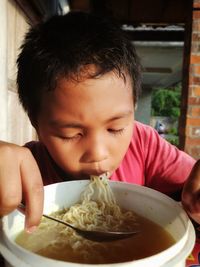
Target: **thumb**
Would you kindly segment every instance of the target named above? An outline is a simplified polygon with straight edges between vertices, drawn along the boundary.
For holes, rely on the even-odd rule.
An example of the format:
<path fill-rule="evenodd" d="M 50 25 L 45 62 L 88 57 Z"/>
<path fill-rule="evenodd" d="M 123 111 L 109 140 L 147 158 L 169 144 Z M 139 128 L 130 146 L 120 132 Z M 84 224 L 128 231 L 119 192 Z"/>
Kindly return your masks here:
<path fill-rule="evenodd" d="M 182 201 L 183 205 L 188 211 L 193 213 L 198 212 L 200 212 L 200 160 L 197 160 L 197 161 L 193 167 L 189 176 L 184 185 L 182 193 Z"/>
<path fill-rule="evenodd" d="M 191 192 L 195 192 L 194 193 L 200 189 L 200 158 L 195 164 L 192 169 L 190 174 L 186 182 L 185 181 L 184 190 L 186 190 Z"/>

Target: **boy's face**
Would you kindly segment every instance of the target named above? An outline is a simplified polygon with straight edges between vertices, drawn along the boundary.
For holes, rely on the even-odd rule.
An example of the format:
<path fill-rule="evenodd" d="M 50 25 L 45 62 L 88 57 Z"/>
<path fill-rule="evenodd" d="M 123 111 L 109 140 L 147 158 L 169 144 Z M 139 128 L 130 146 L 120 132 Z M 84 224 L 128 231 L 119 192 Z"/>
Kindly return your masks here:
<path fill-rule="evenodd" d="M 134 116 L 134 110 L 131 83 L 128 76 L 125 81 L 112 72 L 111 72 L 95 79 L 90 79 L 86 78 L 78 82 L 62 79 L 59 82 L 55 90 L 45 94 L 41 104 L 41 109 L 37 123 L 37 131 L 40 139 L 44 144 L 52 157 L 59 166 L 74 179 L 78 179 L 89 178 L 90 175 L 99 175 L 106 172 L 110 172 L 110 174 L 118 167 L 126 152 L 132 136 Z"/>

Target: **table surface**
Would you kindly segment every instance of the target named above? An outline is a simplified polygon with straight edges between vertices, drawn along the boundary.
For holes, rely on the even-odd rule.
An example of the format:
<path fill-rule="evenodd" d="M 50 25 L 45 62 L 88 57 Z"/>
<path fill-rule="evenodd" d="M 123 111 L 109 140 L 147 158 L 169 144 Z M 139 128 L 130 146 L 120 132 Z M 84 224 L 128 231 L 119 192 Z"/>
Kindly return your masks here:
<path fill-rule="evenodd" d="M 192 252 L 187 259 L 186 263 L 186 267 L 200 267 L 200 225 L 194 225 L 196 233 L 196 242 L 194 248 Z M 4 260 L 2 256 L 0 254 L 0 267 L 4 267 L 5 266 L 4 264 Z"/>

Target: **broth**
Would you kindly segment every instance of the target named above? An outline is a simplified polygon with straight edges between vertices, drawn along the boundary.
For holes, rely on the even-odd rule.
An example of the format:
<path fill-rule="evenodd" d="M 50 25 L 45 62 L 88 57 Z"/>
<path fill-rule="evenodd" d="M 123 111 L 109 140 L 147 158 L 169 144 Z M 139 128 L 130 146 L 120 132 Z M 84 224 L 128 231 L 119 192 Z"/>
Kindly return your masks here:
<path fill-rule="evenodd" d="M 107 242 L 101 242 L 101 243 L 85 240 L 81 236 L 77 242 L 77 249 L 73 249 L 70 245 L 63 242 L 59 243 L 59 241 L 69 238 L 61 233 L 65 226 L 45 219 L 43 221 L 37 230 L 33 233 L 29 234 L 24 231 L 19 234 L 16 239 L 16 243 L 23 247 L 40 255 L 53 259 L 77 263 L 96 264 L 117 263 L 141 259 L 158 253 L 168 248 L 176 242 L 173 238 L 165 229 L 148 219 L 136 214 L 137 222 L 140 226 L 141 232 L 132 237 L 122 240 Z M 48 223 L 48 227 L 44 226 Z M 54 242 L 51 240 L 57 240 Z"/>

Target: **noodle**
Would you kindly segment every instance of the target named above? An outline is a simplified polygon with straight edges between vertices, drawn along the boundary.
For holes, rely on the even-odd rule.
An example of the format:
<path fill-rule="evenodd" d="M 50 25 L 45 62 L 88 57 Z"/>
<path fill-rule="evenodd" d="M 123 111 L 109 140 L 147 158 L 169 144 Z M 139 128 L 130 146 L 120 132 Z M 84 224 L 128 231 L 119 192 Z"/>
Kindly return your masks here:
<path fill-rule="evenodd" d="M 96 177 L 98 176 L 92 176 L 89 184 L 81 195 L 80 202 L 63 211 L 54 213 L 53 216 L 57 218 L 67 222 L 81 229 L 94 230 L 110 230 L 114 231 L 123 230 L 128 230 L 128 225 L 126 225 L 127 220 L 131 226 L 130 222 L 132 219 L 132 227 L 135 222 L 135 215 L 131 212 L 122 212 L 120 208 L 117 204 L 113 193 L 109 185 L 108 180 L 106 176 Z M 95 248 L 100 247 L 103 249 L 107 249 L 105 244 L 87 240 L 78 235 L 74 230 L 68 227 L 63 227 L 59 234 L 63 238 L 58 238 L 51 242 L 51 246 L 55 249 L 59 247 L 60 248 L 68 243 L 73 250 L 79 250 L 85 260 L 89 257 L 88 253 L 93 253 L 95 257 L 99 257 L 99 254 L 95 252 Z M 116 243 L 117 247 L 120 245 Z"/>
<path fill-rule="evenodd" d="M 108 180 L 105 176 L 98 177 L 93 175 L 90 182 L 88 186 L 81 196 L 81 201 L 71 207 L 66 212 L 61 218 L 65 221 L 70 223 L 77 227 L 84 229 L 91 230 L 110 230 L 114 231 L 123 230 L 128 230 L 126 224 L 126 219 L 135 221 L 135 217 L 133 212 L 122 212 L 120 208 L 117 204 L 113 193 L 109 185 Z"/>

